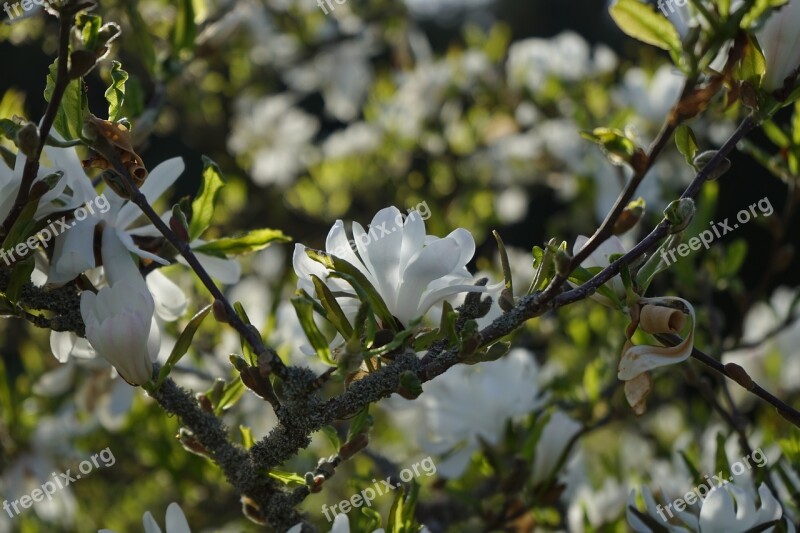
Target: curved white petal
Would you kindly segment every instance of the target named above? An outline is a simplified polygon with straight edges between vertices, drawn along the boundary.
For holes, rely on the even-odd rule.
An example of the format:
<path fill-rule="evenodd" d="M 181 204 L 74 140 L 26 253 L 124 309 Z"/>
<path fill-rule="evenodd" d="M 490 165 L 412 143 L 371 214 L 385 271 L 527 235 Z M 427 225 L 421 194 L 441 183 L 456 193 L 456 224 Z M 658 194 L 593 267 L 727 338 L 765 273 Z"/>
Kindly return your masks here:
<path fill-rule="evenodd" d="M 144 194 L 151 206 L 169 187 L 171 187 L 184 170 L 185 166 L 182 158 L 177 157 L 165 161 L 156 166 L 149 174 L 144 184 L 140 187 L 140 191 Z M 138 206 L 129 201 L 120 209 L 117 219 L 116 225 L 124 230 L 139 217 L 142 213 Z"/>
<path fill-rule="evenodd" d="M 166 516 L 166 529 L 167 533 L 191 533 L 187 520 L 182 510 L 178 504 L 173 502 L 168 506 Z"/>
<path fill-rule="evenodd" d="M 188 303 L 186 297 L 181 289 L 161 272 L 156 270 L 148 275 L 146 279 L 147 286 L 153 296 L 155 304 L 155 310 L 159 317 L 169 322 L 174 321 L 181 317 L 184 313 Z"/>

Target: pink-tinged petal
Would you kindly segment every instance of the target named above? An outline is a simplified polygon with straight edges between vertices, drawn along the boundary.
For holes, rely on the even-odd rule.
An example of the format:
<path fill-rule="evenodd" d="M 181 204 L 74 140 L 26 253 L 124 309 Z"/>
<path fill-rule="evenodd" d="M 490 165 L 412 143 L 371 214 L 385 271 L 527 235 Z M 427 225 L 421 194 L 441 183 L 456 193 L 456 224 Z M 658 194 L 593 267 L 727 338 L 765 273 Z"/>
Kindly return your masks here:
<path fill-rule="evenodd" d="M 171 187 L 182 173 L 185 167 L 182 158 L 176 157 L 165 161 L 161 163 L 152 170 L 140 190 L 145 196 L 151 205 L 170 187 Z M 120 229 L 125 229 L 142 215 L 141 209 L 131 202 L 127 202 L 121 209 L 117 217 L 116 224 Z"/>
<path fill-rule="evenodd" d="M 132 253 L 142 258 L 151 260 L 163 265 L 168 265 L 169 261 L 159 256 L 141 249 L 135 244 L 131 235 L 124 231 L 117 231 L 118 237 L 125 247 Z"/>
<path fill-rule="evenodd" d="M 181 317 L 184 313 L 188 304 L 186 297 L 181 289 L 161 272 L 156 270 L 147 275 L 146 283 L 149 290 L 153 297 L 155 304 L 155 310 L 159 317 L 169 322 L 174 321 Z"/>

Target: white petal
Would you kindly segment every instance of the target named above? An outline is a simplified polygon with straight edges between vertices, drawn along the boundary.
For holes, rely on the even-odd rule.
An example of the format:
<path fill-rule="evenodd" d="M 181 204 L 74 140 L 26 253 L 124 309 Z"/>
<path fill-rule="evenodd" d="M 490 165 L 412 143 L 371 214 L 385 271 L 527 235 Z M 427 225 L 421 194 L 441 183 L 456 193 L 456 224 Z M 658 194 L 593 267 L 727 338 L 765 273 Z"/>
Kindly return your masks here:
<path fill-rule="evenodd" d="M 167 533 L 191 533 L 187 520 L 180 506 L 176 503 L 172 503 L 167 507 L 166 520 L 166 529 Z"/>
<path fill-rule="evenodd" d="M 162 533 L 160 528 L 150 512 L 146 511 L 143 517 L 143 525 L 145 533 Z"/>
<path fill-rule="evenodd" d="M 181 289 L 161 272 L 159 270 L 155 270 L 148 275 L 146 279 L 147 286 L 153 296 L 155 304 L 155 309 L 158 316 L 167 321 L 174 321 L 181 317 L 184 313 L 188 303 L 186 297 Z"/>
<path fill-rule="evenodd" d="M 151 205 L 170 187 L 174 184 L 185 168 L 182 158 L 178 157 L 164 161 L 154 168 L 140 189 Z M 137 205 L 129 202 L 124 205 L 118 214 L 116 225 L 121 228 L 125 229 L 138 218 L 143 214 Z"/>

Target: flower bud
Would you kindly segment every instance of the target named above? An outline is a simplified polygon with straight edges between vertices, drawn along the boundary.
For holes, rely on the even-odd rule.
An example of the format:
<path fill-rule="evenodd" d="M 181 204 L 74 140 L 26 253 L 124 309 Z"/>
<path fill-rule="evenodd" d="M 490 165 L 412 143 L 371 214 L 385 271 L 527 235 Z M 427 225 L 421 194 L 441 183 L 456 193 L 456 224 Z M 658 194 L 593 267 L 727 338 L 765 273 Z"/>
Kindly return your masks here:
<path fill-rule="evenodd" d="M 35 158 L 36 152 L 38 148 L 40 140 L 38 127 L 33 122 L 28 122 L 17 132 L 16 139 L 19 149 L 29 158 Z"/>
<path fill-rule="evenodd" d="M 707 178 L 709 180 L 716 180 L 728 171 L 732 165 L 728 158 L 724 158 L 714 169 L 711 169 Z M 718 153 L 716 150 L 708 150 L 696 156 L 693 162 L 695 168 L 700 169 L 704 168 Z"/>
<path fill-rule="evenodd" d="M 681 198 L 670 203 L 664 211 L 664 216 L 671 225 L 670 232 L 672 234 L 681 232 L 689 225 L 695 213 L 696 209 L 694 202 L 691 198 Z"/>

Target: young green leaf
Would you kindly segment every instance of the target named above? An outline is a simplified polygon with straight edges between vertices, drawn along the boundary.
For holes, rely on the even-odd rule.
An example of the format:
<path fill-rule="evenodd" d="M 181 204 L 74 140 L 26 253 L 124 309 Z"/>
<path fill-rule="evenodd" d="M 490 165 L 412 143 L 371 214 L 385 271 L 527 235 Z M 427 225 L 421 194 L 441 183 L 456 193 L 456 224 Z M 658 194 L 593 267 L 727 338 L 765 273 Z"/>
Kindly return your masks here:
<path fill-rule="evenodd" d="M 679 54 L 682 48 L 680 37 L 675 27 L 667 18 L 653 10 L 650 6 L 637 0 L 617 0 L 609 9 L 611 16 L 620 29 L 629 36 L 646 43 L 671 52 Z"/>
<path fill-rule="evenodd" d="M 84 117 L 88 111 L 88 99 L 81 80 L 72 80 L 68 84 L 61 101 L 53 126 L 58 133 L 66 140 L 74 140 L 80 138 Z M 47 103 L 51 100 L 55 87 L 58 59 L 50 65 L 44 96 Z"/>
<path fill-rule="evenodd" d="M 314 321 L 313 315 L 314 311 L 314 304 L 308 296 L 297 295 L 291 299 L 301 326 L 311 346 L 315 351 L 317 355 L 324 363 L 336 367 L 336 363 L 332 358 L 330 347 L 327 340 Z"/>
<path fill-rule="evenodd" d="M 348 338 L 352 337 L 353 329 L 346 317 L 341 307 L 328 287 L 321 279 L 312 274 L 312 280 L 314 284 L 316 296 L 326 311 L 325 316 L 343 336 L 344 338 Z"/>
<path fill-rule="evenodd" d="M 686 161 L 690 166 L 694 167 L 693 163 L 698 150 L 698 146 L 694 134 L 689 126 L 685 125 L 680 125 L 675 134 L 675 142 L 679 151 L 684 157 Z"/>
<path fill-rule="evenodd" d="M 180 335 L 169 356 L 167 361 L 161 369 L 156 383 L 155 388 L 158 389 L 174 367 L 187 352 L 191 346 L 194 336 L 205 318 L 211 309 L 211 305 L 207 305 L 196 314 L 189 322 Z"/>
<path fill-rule="evenodd" d="M 258 229 L 249 232 L 237 237 L 227 237 L 207 242 L 192 249 L 196 252 L 203 253 L 218 257 L 223 258 L 233 255 L 238 255 L 256 252 L 265 248 L 274 242 L 283 243 L 290 242 L 291 238 L 285 235 L 280 230 L 268 229 Z M 190 238 L 191 236 L 191 224 L 190 226 Z"/>
<path fill-rule="evenodd" d="M 202 182 L 200 190 L 196 198 L 192 203 L 192 215 L 189 228 L 190 240 L 192 241 L 201 236 L 204 231 L 208 228 L 212 220 L 220 189 L 225 185 L 225 179 L 216 163 L 207 157 L 203 156 L 204 169 L 202 176 Z"/>
<path fill-rule="evenodd" d="M 108 120 L 114 122 L 123 117 L 123 108 L 125 96 L 125 84 L 128 78 L 128 73 L 122 69 L 120 61 L 112 61 L 110 73 L 111 79 L 111 84 L 105 92 L 105 98 L 109 104 L 108 115 Z"/>

